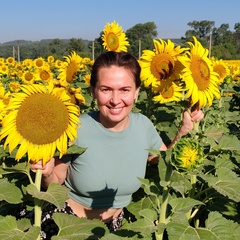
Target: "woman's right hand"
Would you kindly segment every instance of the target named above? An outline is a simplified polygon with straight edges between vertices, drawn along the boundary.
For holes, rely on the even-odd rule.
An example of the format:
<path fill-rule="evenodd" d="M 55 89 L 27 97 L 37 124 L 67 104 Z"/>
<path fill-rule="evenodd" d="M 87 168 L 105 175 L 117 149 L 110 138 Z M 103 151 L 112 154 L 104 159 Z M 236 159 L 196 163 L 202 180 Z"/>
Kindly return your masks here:
<path fill-rule="evenodd" d="M 49 177 L 53 173 L 55 165 L 55 158 L 51 158 L 43 167 L 42 162 L 41 160 L 35 163 L 30 162 L 30 167 L 31 171 L 36 172 L 37 169 L 41 169 L 42 171 L 42 176 L 45 177 Z"/>

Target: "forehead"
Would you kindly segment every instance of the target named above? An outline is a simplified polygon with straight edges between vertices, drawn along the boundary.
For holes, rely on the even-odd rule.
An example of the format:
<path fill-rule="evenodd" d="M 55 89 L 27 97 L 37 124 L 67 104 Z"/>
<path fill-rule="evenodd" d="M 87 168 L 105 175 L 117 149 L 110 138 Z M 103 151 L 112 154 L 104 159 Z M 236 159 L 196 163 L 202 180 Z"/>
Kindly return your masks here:
<path fill-rule="evenodd" d="M 113 66 L 109 67 L 103 67 L 99 69 L 98 76 L 98 80 L 97 85 L 117 85 L 130 86 L 135 85 L 135 82 L 134 77 L 130 70 L 123 67 Z"/>

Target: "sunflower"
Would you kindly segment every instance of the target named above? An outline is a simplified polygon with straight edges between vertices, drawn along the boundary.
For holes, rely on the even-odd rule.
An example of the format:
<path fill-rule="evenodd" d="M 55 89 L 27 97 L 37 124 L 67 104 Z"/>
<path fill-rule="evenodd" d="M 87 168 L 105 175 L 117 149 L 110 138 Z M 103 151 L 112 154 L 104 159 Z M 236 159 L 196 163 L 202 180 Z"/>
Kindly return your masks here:
<path fill-rule="evenodd" d="M 33 64 L 35 68 L 40 68 L 46 65 L 46 64 L 45 60 L 41 57 L 34 59 Z"/>
<path fill-rule="evenodd" d="M 22 62 L 22 66 L 27 69 L 31 69 L 34 65 L 34 63 L 32 59 L 24 59 Z"/>
<path fill-rule="evenodd" d="M 1 84 L 0 89 L 0 124 L 2 124 L 2 121 L 5 116 L 6 115 L 8 111 L 7 112 L 6 108 L 9 102 L 10 96 L 11 98 L 11 93 L 8 91 L 7 93 L 5 89 Z"/>
<path fill-rule="evenodd" d="M 217 73 L 213 71 L 213 69 L 211 61 L 208 57 L 208 50 L 202 47 L 201 43 L 197 41 L 196 37 L 193 37 L 195 43 L 187 42 L 191 46 L 190 51 L 186 53 L 186 56 L 180 56 L 179 59 L 185 67 L 183 71 L 182 77 L 185 82 L 187 91 L 186 98 L 190 98 L 191 105 L 198 103 L 200 108 L 207 105 L 211 106 L 213 101 L 214 97 L 220 98 L 220 92 L 218 88 L 217 82 L 219 81 L 219 77 Z"/>
<path fill-rule="evenodd" d="M 8 65 L 5 64 L 1 66 L 0 69 L 0 76 L 1 74 L 4 75 L 8 75 L 9 69 Z"/>
<path fill-rule="evenodd" d="M 217 84 L 221 84 L 224 80 L 225 77 L 229 75 L 230 75 L 230 71 L 228 67 L 224 62 L 222 59 L 218 60 L 214 60 L 214 59 L 212 60 L 213 66 L 213 71 L 218 73 L 219 76 Z"/>
<path fill-rule="evenodd" d="M 50 71 L 49 67 L 45 67 L 38 69 L 36 73 L 36 79 L 40 80 L 47 81 L 51 80 L 53 78 L 53 74 L 51 70 Z"/>
<path fill-rule="evenodd" d="M 10 92 L 15 93 L 20 91 L 20 86 L 21 86 L 19 82 L 15 81 L 13 81 L 8 84 Z"/>
<path fill-rule="evenodd" d="M 14 65 L 15 63 L 15 61 L 13 57 L 8 57 L 6 60 L 6 64 L 10 65 Z"/>
<path fill-rule="evenodd" d="M 155 40 L 154 38 L 153 42 L 155 47 L 155 51 L 149 50 L 143 50 L 143 53 L 139 62 L 142 68 L 141 75 L 141 79 L 144 83 L 145 87 L 152 85 L 156 85 L 165 88 L 171 85 L 172 81 L 179 79 L 179 75 L 183 67 L 181 63 L 178 60 L 178 56 L 184 52 L 186 48 L 180 48 L 180 46 L 175 47 L 173 42 L 169 40 L 166 42 L 161 39 Z"/>
<path fill-rule="evenodd" d="M 73 51 L 69 56 L 66 56 L 64 57 L 66 61 L 61 62 L 61 64 L 59 67 L 59 72 L 58 79 L 60 80 L 60 84 L 64 87 L 66 87 L 70 85 L 73 81 L 76 76 L 77 72 L 79 71 L 82 60 L 82 59 L 77 53 Z"/>
<path fill-rule="evenodd" d="M 10 154 L 15 149 L 17 149 L 15 160 L 20 160 L 26 153 L 29 161 L 35 162 L 42 160 L 44 165 L 54 156 L 57 154 L 61 157 L 66 154 L 68 145 L 76 139 L 77 133 L 76 129 L 77 129 L 79 122 L 79 108 L 70 102 L 70 98 L 64 90 L 60 96 L 56 94 L 55 95 L 53 83 L 46 86 L 39 84 L 34 84 L 30 85 L 22 85 L 21 92 L 13 94 L 7 108 L 10 112 L 5 116 L 2 122 L 2 129 L 0 133 L 0 140 L 5 139 L 4 148 L 8 146 Z"/>
<path fill-rule="evenodd" d="M 188 138 L 182 138 L 174 145 L 173 150 L 173 154 L 172 163 L 178 170 L 183 171 L 191 171 L 200 167 L 203 162 L 203 150 L 200 144 L 192 139 Z"/>
<path fill-rule="evenodd" d="M 173 82 L 170 86 L 166 88 L 162 88 L 160 94 L 153 97 L 153 101 L 161 103 L 164 103 L 176 101 L 177 102 L 184 98 L 184 96 L 183 91 L 184 91 L 182 87 L 177 85 Z"/>
<path fill-rule="evenodd" d="M 103 44 L 104 48 L 108 51 L 113 51 L 118 52 L 122 51 L 126 52 L 127 50 L 127 46 L 129 46 L 130 45 L 127 39 L 126 35 L 123 30 L 121 26 L 119 26 L 119 24 L 115 21 L 111 23 L 107 23 L 103 31 L 103 33 L 101 39 L 103 40 Z"/>
<path fill-rule="evenodd" d="M 35 76 L 34 72 L 33 72 L 29 70 L 28 70 L 24 72 L 23 73 L 21 77 L 22 81 L 26 84 L 33 84 L 35 81 Z"/>

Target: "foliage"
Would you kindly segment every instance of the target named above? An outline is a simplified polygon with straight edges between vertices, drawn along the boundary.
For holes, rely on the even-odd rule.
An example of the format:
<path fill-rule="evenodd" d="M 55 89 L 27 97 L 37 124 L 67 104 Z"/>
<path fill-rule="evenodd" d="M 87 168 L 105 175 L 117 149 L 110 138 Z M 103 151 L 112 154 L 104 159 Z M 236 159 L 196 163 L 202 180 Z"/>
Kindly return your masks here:
<path fill-rule="evenodd" d="M 125 209 L 125 216 L 121 230 L 110 233 L 105 224 L 96 219 L 90 220 L 60 213 L 54 213 L 53 217 L 59 228 L 58 236 L 54 236 L 52 239 L 139 239 L 154 240 L 167 239 L 171 240 L 180 239 L 199 239 L 206 240 L 211 239 L 230 240 L 239 239 L 240 235 L 240 181 L 239 177 L 240 155 L 240 118 L 239 113 L 240 107 L 240 94 L 239 67 L 239 62 L 229 62 L 230 75 L 225 76 L 223 81 L 218 83 L 221 94 L 221 98 L 217 100 L 212 97 L 209 105 L 204 106 L 205 117 L 187 136 L 183 137 L 169 150 L 165 152 L 149 149 L 153 153 L 159 154 L 159 163 L 155 165 L 148 165 L 145 179 L 138 178 L 143 185 L 133 196 L 132 201 Z M 37 239 L 40 229 L 28 219 L 15 219 L 19 214 L 19 210 L 25 205 L 30 212 L 35 207 L 44 206 L 50 202 L 61 208 L 68 195 L 68 188 L 52 183 L 47 190 L 38 188 L 34 183 L 39 177 L 31 171 L 25 158 L 17 162 L 15 160 L 16 151 L 10 152 L 2 147 L 3 141 L 0 146 L 0 239 Z M 143 82 L 134 110 L 147 116 L 153 123 L 166 144 L 174 137 L 181 123 L 181 112 L 190 105 L 186 100 L 161 103 L 153 100 L 154 91 L 150 86 L 146 87 Z M 84 105 L 80 104 L 81 114 L 97 108 L 91 96 L 87 77 L 91 68 L 91 61 L 80 57 L 73 53 L 65 63 L 62 73 L 67 73 L 72 77 L 69 82 L 64 81 L 67 76 L 59 81 L 70 91 L 82 88 L 80 93 L 74 92 L 76 99 L 81 99 L 81 93 L 85 99 Z M 183 145 L 179 147 L 178 143 L 185 144 L 190 147 L 197 148 L 201 161 L 195 161 L 194 167 L 184 169 L 174 162 L 180 153 L 185 151 Z M 1 80 L 4 87 L 10 92 L 11 78 L 6 73 L 1 73 Z M 68 149 L 68 154 L 78 154 L 83 150 L 74 145 Z M 1 113 L 6 114 L 3 107 L 8 95 L 2 94 L 1 99 Z M 169 41 L 168 54 L 175 57 L 177 54 Z M 55 80 L 58 78 L 60 69 L 52 68 Z M 167 72 L 166 64 L 164 64 L 165 76 L 171 71 Z M 177 59 L 171 59 L 172 66 Z M 162 44 L 159 49 L 166 47 L 166 44 Z"/>
<path fill-rule="evenodd" d="M 58 213 L 53 216 L 60 228 L 59 235 L 51 239 L 143 239 L 180 239 L 187 239 L 239 239 L 240 234 L 239 219 L 240 183 L 239 175 L 240 157 L 240 140 L 239 127 L 240 123 L 239 106 L 235 101 L 239 101 L 239 93 L 235 93 L 237 97 L 230 96 L 222 97 L 220 101 L 214 101 L 213 106 L 205 111 L 205 119 L 200 124 L 198 132 L 192 132 L 190 137 L 201 144 L 204 149 L 204 165 L 192 173 L 178 171 L 171 164 L 172 150 L 161 154 L 159 164 L 155 166 L 148 166 L 146 179 L 139 179 L 142 183 L 142 188 L 134 194 L 132 203 L 126 208 L 126 217 L 123 224 L 123 228 L 115 233 L 110 233 L 105 225 L 96 220 L 79 219 L 75 217 Z M 30 182 L 34 181 L 34 177 L 26 163 L 21 161 L 17 163 L 8 158 L 4 161 L 6 154 L 2 148 L 1 153 L 2 157 L 0 173 L 2 177 L 0 181 L 1 189 L 1 220 L 0 237 L 5 240 L 7 235 L 11 235 L 13 239 L 35 239 L 39 229 L 31 225 L 27 219 L 17 220 L 13 217 L 23 202 L 31 209 L 33 205 L 33 197 L 45 202 L 50 202 L 60 206 L 66 199 L 67 190 L 62 186 L 51 184 L 47 191 L 38 191 Z M 151 102 L 147 99 L 148 94 L 146 89 L 142 89 L 140 96 L 136 104 L 135 111 L 141 111 L 151 117 L 160 133 L 166 132 L 170 138 L 174 135 L 180 121 L 178 117 L 182 107 L 174 104 L 162 105 Z M 233 92 L 240 85 L 222 84 L 222 92 Z M 163 135 L 164 140 L 169 139 Z M 33 180 L 29 180 L 33 176 Z"/>

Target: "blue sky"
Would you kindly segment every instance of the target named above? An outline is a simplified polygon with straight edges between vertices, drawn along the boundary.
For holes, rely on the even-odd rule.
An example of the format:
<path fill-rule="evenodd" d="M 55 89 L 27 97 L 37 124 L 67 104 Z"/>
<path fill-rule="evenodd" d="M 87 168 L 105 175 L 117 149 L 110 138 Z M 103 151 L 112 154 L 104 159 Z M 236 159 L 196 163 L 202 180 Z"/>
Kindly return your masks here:
<path fill-rule="evenodd" d="M 58 38 L 62 39 L 77 38 L 92 40 L 99 37 L 100 32 L 104 29 L 106 23 L 116 20 L 117 23 L 122 26 L 125 31 L 139 23 L 153 22 L 156 24 L 159 38 L 178 38 L 185 36 L 185 32 L 191 28 L 186 24 L 194 20 L 199 21 L 206 20 L 215 21 L 215 27 L 220 27 L 221 24 L 225 23 L 229 24 L 231 30 L 233 31 L 235 23 L 240 22 L 240 16 L 239 12 L 240 6 L 240 1 L 232 0 L 37 0 L 5 0 L 1 2 L 0 21 L 0 43 L 16 40 L 24 40 L 39 41 L 42 39 L 49 39 Z"/>

